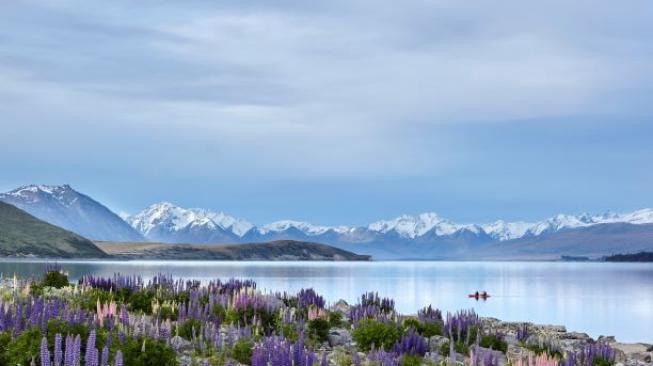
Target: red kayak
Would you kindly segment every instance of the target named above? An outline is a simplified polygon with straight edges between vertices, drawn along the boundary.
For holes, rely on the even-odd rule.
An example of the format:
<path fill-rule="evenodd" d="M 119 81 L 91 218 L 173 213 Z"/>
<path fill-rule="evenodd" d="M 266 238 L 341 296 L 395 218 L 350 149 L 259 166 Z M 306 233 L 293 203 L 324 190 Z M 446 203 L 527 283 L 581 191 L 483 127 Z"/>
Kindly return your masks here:
<path fill-rule="evenodd" d="M 469 298 L 482 299 L 486 299 L 490 297 L 490 296 L 487 292 L 477 293 L 479 292 L 473 294 L 469 294 L 468 296 Z"/>

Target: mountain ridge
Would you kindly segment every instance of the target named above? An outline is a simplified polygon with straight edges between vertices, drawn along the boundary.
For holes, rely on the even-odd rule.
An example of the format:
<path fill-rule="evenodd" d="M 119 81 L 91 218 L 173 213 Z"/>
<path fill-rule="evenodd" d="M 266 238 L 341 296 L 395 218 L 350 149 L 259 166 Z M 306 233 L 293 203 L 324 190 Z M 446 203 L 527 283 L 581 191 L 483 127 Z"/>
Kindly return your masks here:
<path fill-rule="evenodd" d="M 76 234 L 45 222 L 14 206 L 4 202 L 0 202 L 0 255 L 12 257 L 27 257 L 34 256 L 58 258 L 71 258 L 75 257 L 90 258 L 104 258 L 108 256 L 92 242 Z"/>
<path fill-rule="evenodd" d="M 572 235 L 567 231 L 574 231 L 577 238 L 582 238 L 585 252 L 591 254 L 591 235 L 600 235 L 594 228 L 598 226 L 623 227 L 633 235 L 634 243 L 642 247 L 643 234 L 638 226 L 653 224 L 653 209 L 643 209 L 627 213 L 580 214 L 576 215 L 560 214 L 535 222 L 497 220 L 489 223 L 457 223 L 432 212 L 415 215 L 402 215 L 393 219 L 379 220 L 363 226 L 324 226 L 296 220 L 281 220 L 263 225 L 255 225 L 245 219 L 232 216 L 224 212 L 200 208 L 183 208 L 167 201 L 151 205 L 135 215 L 117 215 L 91 198 L 73 190 L 69 185 L 57 186 L 43 186 L 29 185 L 0 195 L 0 201 L 21 198 L 20 203 L 30 208 L 45 206 L 45 212 L 54 215 L 43 220 L 72 231 L 79 233 L 74 220 L 80 216 L 70 215 L 70 210 L 61 210 L 72 206 L 74 214 L 81 201 L 88 202 L 103 212 L 109 212 L 110 220 L 120 227 L 126 227 L 135 234 L 125 236 L 124 231 L 115 235 L 109 231 L 104 233 L 108 241 L 139 241 L 200 244 L 236 244 L 268 242 L 278 240 L 291 240 L 322 243 L 361 254 L 373 255 L 377 259 L 398 259 L 412 257 L 418 252 L 422 258 L 474 258 L 482 254 L 491 257 L 501 257 L 508 250 L 519 252 L 519 246 L 545 251 L 547 246 L 556 247 L 552 240 L 568 240 Z M 89 221 L 88 217 L 84 217 L 87 224 L 107 228 L 105 217 L 101 215 L 97 221 Z M 619 237 L 619 243 L 625 245 L 623 252 L 631 250 L 625 233 Z M 544 243 L 539 247 L 532 247 L 533 243 Z M 57 225 L 62 219 L 68 226 Z M 604 248 L 616 249 L 605 243 Z M 93 209 L 80 211 L 94 213 Z M 653 243 L 652 232 L 648 240 Z"/>
<path fill-rule="evenodd" d="M 577 215 L 560 214 L 544 220 L 532 223 L 522 221 L 510 222 L 499 220 L 489 223 L 473 224 L 459 224 L 444 218 L 433 212 L 428 212 L 413 216 L 409 215 L 402 215 L 394 219 L 377 221 L 365 226 L 330 226 L 314 225 L 304 221 L 290 220 L 282 220 L 259 226 L 253 224 L 244 219 L 237 219 L 222 212 L 215 212 L 205 209 L 186 209 L 166 202 L 152 205 L 126 220 L 148 238 L 148 232 L 159 225 L 156 219 L 148 218 L 148 212 L 161 212 L 160 207 L 166 207 L 169 214 L 181 213 L 185 220 L 177 220 L 172 216 L 158 221 L 168 223 L 181 222 L 181 225 L 167 225 L 166 229 L 173 231 L 180 231 L 190 226 L 213 226 L 235 241 L 249 237 L 280 234 L 290 230 L 294 230 L 304 235 L 317 237 L 330 234 L 351 235 L 365 231 L 374 234 L 396 234 L 401 238 L 414 239 L 426 236 L 434 236 L 444 237 L 467 231 L 477 235 L 486 235 L 494 240 L 503 241 L 535 236 L 570 228 L 577 228 L 609 223 L 623 223 L 644 224 L 653 223 L 653 209 L 643 209 L 624 214 L 608 213 L 591 215 L 586 213 Z M 212 217 L 217 216 L 229 222 L 239 222 L 246 230 L 234 231 L 230 225 L 225 225 L 221 222 L 212 221 Z M 139 225 L 144 222 L 149 222 L 148 231 L 143 231 Z M 194 215 L 197 220 L 187 220 Z"/>
<path fill-rule="evenodd" d="M 19 187 L 11 191 L 0 194 L 0 200 L 17 207 L 33 216 L 51 224 L 76 233 L 84 237 L 97 240 L 146 240 L 143 236 L 116 214 L 100 203 L 90 197 L 78 192 L 69 185 L 39 185 L 33 184 Z"/>

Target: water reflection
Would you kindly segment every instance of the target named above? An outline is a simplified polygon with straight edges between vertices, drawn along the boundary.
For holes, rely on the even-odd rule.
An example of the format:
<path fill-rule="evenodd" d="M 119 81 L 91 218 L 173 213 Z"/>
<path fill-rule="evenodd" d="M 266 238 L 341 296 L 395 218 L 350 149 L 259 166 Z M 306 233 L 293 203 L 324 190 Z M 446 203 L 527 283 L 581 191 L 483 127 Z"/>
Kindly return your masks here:
<path fill-rule="evenodd" d="M 87 262 L 63 261 L 62 265 L 74 280 L 85 274 L 110 276 L 115 272 L 126 274 L 139 274 L 147 278 L 161 272 L 180 277 L 204 280 L 234 277 L 255 279 L 261 288 L 271 291 L 296 291 L 305 287 L 313 287 L 332 302 L 342 298 L 353 303 L 363 292 L 373 290 L 396 300 L 397 308 L 404 313 L 414 313 L 421 307 L 430 303 L 445 311 L 473 308 L 482 315 L 508 320 L 567 325 L 568 329 L 586 332 L 592 335 L 616 335 L 621 341 L 636 341 L 653 342 L 653 275 L 653 264 L 518 262 L 376 262 L 363 263 L 253 262 L 116 261 Z M 0 261 L 0 271 L 6 276 L 15 273 L 23 276 L 40 275 L 46 267 L 46 261 L 12 261 Z M 486 290 L 492 296 L 487 302 L 471 300 L 466 295 L 478 291 Z"/>

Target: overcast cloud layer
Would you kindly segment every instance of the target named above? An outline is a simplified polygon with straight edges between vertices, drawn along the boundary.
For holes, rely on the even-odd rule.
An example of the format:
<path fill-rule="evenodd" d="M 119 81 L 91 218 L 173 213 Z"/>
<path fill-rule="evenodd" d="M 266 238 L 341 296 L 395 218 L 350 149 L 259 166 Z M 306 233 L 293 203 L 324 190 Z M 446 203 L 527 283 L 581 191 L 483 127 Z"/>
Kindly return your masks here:
<path fill-rule="evenodd" d="M 629 210 L 653 205 L 653 122 L 653 1 L 546 1 L 473 1 L 388 1 L 268 2 L 130 1 L 4 1 L 0 13 L 0 188 L 6 190 L 25 183 L 68 183 L 119 210 L 134 212 L 151 203 L 166 199 L 182 205 L 219 209 L 260 223 L 285 217 L 328 224 L 361 224 L 377 218 L 430 210 L 459 221 L 541 218 L 559 212 Z"/>

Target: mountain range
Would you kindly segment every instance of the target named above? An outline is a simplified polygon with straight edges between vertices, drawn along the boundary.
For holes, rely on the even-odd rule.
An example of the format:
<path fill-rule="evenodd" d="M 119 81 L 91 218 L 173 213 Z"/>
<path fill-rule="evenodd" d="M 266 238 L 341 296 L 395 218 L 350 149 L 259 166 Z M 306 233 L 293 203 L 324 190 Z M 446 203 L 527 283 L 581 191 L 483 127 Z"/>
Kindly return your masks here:
<path fill-rule="evenodd" d="M 248 221 L 222 212 L 195 208 L 183 208 L 168 202 L 157 203 L 134 215 L 121 218 L 96 201 L 75 191 L 69 186 L 42 186 L 30 185 L 0 195 L 0 200 L 8 202 L 44 220 L 93 239 L 116 241 L 152 241 L 168 243 L 208 244 L 213 243 L 248 243 L 287 240 L 319 242 L 358 253 L 372 255 L 376 259 L 427 258 L 459 259 L 524 257 L 549 258 L 570 254 L 579 255 L 601 255 L 653 248 L 653 209 L 645 209 L 623 214 L 616 213 L 568 215 L 562 214 L 537 222 L 513 222 L 499 221 L 477 224 L 460 224 L 431 213 L 423 213 L 415 216 L 405 215 L 389 220 L 380 220 L 364 226 L 322 226 L 300 221 L 284 220 L 264 225 L 255 225 Z"/>

